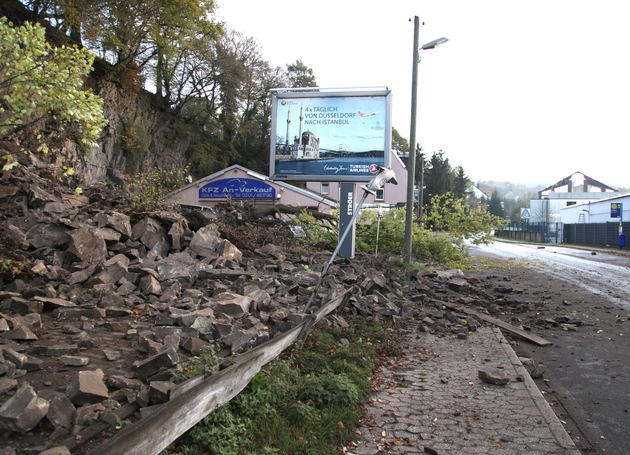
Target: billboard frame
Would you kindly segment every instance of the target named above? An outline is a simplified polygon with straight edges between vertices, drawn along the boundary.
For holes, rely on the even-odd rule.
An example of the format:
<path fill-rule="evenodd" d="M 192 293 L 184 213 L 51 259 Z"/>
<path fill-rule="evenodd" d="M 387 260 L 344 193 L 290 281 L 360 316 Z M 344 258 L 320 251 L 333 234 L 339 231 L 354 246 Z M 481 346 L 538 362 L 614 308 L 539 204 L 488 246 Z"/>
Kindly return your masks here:
<path fill-rule="evenodd" d="M 330 88 L 307 87 L 272 89 L 272 116 L 270 136 L 270 178 L 274 180 L 334 182 L 368 182 L 377 174 L 378 166 L 390 168 L 392 135 L 391 108 L 392 93 L 387 87 L 371 88 Z M 331 143 L 346 139 L 355 150 L 343 149 L 341 142 L 338 149 L 331 148 Z M 293 122 L 300 125 L 298 135 L 292 134 L 290 129 Z M 365 106 L 363 112 L 355 108 L 361 105 Z M 293 105 L 297 112 L 299 104 L 299 112 L 290 113 Z M 320 141 L 324 146 L 320 152 Z"/>

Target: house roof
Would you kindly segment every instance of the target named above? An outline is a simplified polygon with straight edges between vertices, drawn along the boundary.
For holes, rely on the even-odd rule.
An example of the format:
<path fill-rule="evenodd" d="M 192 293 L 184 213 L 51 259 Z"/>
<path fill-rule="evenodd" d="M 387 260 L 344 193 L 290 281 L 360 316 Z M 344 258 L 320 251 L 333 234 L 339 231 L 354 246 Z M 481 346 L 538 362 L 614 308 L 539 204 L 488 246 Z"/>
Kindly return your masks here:
<path fill-rule="evenodd" d="M 468 192 L 472 193 L 472 195 L 478 199 L 489 199 L 489 197 L 481 190 L 476 186 L 472 185 L 473 186 L 469 187 Z"/>
<path fill-rule="evenodd" d="M 236 164 L 204 177 L 175 190 L 165 196 L 166 199 L 173 195 L 181 192 L 191 187 L 212 181 L 226 174 L 235 169 L 238 169 L 250 176 L 250 177 L 275 184 L 310 198 L 319 203 L 325 204 L 331 207 L 336 207 L 337 203 L 327 198 L 323 198 L 320 194 L 307 189 L 294 186 L 284 181 L 280 182 L 270 179 L 269 177 L 251 170 L 242 166 Z"/>
<path fill-rule="evenodd" d="M 551 190 L 555 188 L 567 185 L 572 182 L 572 177 L 577 174 L 580 174 L 584 176 L 584 184 L 587 185 L 597 186 L 597 187 L 615 192 L 619 191 L 602 183 L 596 180 L 577 170 L 576 172 L 546 188 L 545 188 L 538 193 L 540 193 Z"/>

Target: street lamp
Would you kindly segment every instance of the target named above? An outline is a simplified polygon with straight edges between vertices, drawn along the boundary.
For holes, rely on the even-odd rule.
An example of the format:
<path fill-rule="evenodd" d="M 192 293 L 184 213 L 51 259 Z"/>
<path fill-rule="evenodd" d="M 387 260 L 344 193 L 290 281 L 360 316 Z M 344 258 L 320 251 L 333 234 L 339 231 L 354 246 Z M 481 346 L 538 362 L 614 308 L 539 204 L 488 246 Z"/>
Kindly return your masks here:
<path fill-rule="evenodd" d="M 316 295 L 326 273 L 334 260 L 352 227 L 368 194 L 376 195 L 376 193 L 379 189 L 383 188 L 386 183 L 391 183 L 397 185 L 394 171 L 390 168 L 379 167 L 377 172 L 370 182 L 360 187 L 365 191 L 363 195 L 355 209 L 353 214 L 346 228 L 340 237 L 337 246 L 321 272 L 318 282 L 311 294 L 302 312 L 307 311 Z"/>
<path fill-rule="evenodd" d="M 433 49 L 439 45 L 446 43 L 448 39 L 444 37 L 442 37 L 425 44 L 420 48 L 423 50 Z"/>
<path fill-rule="evenodd" d="M 410 137 L 409 143 L 410 145 L 408 163 L 407 167 L 408 179 L 406 210 L 404 248 L 404 259 L 408 264 L 411 260 L 412 246 L 413 218 L 414 207 L 415 165 L 416 129 L 417 107 L 417 80 L 418 64 L 420 60 L 419 50 L 426 50 L 433 49 L 439 45 L 448 42 L 447 38 L 442 37 L 425 44 L 419 49 L 419 16 L 415 16 L 414 21 L 413 69 L 412 76 L 411 118 Z"/>

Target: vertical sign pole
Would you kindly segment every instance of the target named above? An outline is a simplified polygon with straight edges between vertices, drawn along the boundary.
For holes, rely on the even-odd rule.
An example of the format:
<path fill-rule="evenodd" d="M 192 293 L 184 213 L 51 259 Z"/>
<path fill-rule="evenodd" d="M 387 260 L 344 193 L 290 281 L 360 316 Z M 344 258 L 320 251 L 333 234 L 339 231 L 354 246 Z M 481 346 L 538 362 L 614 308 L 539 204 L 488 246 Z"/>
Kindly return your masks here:
<path fill-rule="evenodd" d="M 622 250 L 626 245 L 626 237 L 623 232 L 623 203 L 622 201 L 619 205 L 619 249 Z"/>
<path fill-rule="evenodd" d="M 357 207 L 355 202 L 354 183 L 346 182 L 340 182 L 340 203 L 339 226 L 339 240 L 344 242 L 340 245 L 339 252 L 340 255 L 347 258 L 354 258 L 355 250 L 355 229 L 353 216 Z M 351 229 L 344 239 L 341 238 L 346 229 Z"/>

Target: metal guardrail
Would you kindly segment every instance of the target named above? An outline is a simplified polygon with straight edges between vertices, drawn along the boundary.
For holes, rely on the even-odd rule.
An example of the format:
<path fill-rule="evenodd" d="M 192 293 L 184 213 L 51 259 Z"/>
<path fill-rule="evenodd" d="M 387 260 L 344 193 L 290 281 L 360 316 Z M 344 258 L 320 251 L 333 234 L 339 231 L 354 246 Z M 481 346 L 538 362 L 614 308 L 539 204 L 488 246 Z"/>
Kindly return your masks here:
<path fill-rule="evenodd" d="M 89 452 L 90 455 L 155 455 L 165 449 L 187 431 L 218 407 L 228 402 L 245 388 L 262 367 L 277 357 L 297 340 L 304 340 L 315 324 L 337 309 L 343 309 L 351 295 L 349 290 L 322 306 L 316 313 L 306 316 L 298 326 L 234 358 L 234 363 L 227 368 L 206 378 L 196 378 L 190 381 L 194 386 L 167 402 L 161 405 L 147 417 L 140 420 Z"/>

